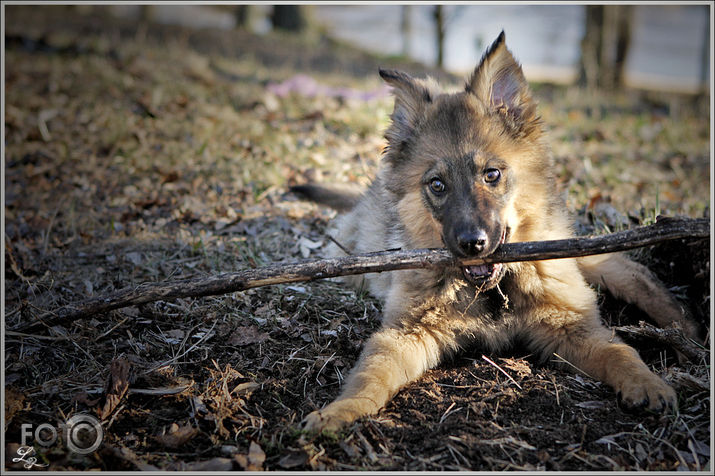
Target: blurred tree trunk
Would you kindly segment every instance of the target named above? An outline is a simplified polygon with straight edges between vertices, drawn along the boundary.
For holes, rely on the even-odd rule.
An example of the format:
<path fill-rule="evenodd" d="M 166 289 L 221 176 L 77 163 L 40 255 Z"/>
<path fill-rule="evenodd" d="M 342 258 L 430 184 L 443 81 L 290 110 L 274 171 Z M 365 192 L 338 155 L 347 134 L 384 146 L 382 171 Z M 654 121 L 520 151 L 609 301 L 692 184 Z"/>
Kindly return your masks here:
<path fill-rule="evenodd" d="M 630 44 L 633 19 L 633 5 L 586 5 L 586 18 L 585 33 L 581 43 L 581 53 L 579 83 L 590 89 L 617 89 L 623 86 L 625 64 Z"/>
<path fill-rule="evenodd" d="M 624 72 L 627 55 L 631 40 L 631 35 L 633 19 L 633 5 L 612 5 L 606 7 L 604 22 L 604 44 L 603 53 L 607 54 L 602 63 L 610 65 L 609 76 L 605 78 L 604 87 L 619 88 L 623 86 L 624 82 Z"/>
<path fill-rule="evenodd" d="M 445 21 L 443 7 L 442 5 L 435 5 L 433 12 L 433 16 L 435 24 L 436 34 L 437 58 L 437 66 L 441 68 L 444 64 L 444 48 L 445 26 Z"/>
<path fill-rule="evenodd" d="M 271 21 L 274 28 L 297 32 L 302 31 L 306 25 L 305 14 L 302 5 L 274 5 L 271 16 Z"/>
<path fill-rule="evenodd" d="M 147 23 L 152 21 L 154 17 L 154 5 L 140 5 L 139 18 L 141 22 Z"/>
<path fill-rule="evenodd" d="M 236 5 L 234 14 L 236 23 L 236 28 L 244 28 L 247 26 L 249 15 L 249 11 L 250 5 L 244 4 L 239 4 L 241 5 Z"/>
<path fill-rule="evenodd" d="M 603 21 L 603 6 L 591 5 L 585 5 L 585 31 L 581 43 L 581 51 L 579 81 L 580 85 L 585 86 L 589 89 L 596 88 L 598 69 L 601 56 L 602 43 L 601 32 Z"/>
<path fill-rule="evenodd" d="M 411 49 L 411 10 L 412 10 L 410 5 L 403 5 L 401 8 L 401 25 L 402 47 L 402 54 L 405 56 L 409 56 Z"/>

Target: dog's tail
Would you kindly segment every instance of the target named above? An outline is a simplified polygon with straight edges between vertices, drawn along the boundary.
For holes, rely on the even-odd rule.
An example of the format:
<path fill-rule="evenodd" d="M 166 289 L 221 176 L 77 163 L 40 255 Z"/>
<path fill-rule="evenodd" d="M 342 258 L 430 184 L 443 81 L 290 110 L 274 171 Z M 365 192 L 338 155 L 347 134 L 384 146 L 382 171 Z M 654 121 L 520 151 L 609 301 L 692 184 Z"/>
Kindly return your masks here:
<path fill-rule="evenodd" d="M 335 186 L 327 185 L 308 184 L 289 187 L 290 191 L 302 199 L 312 201 L 319 204 L 328 206 L 338 211 L 343 212 L 352 209 L 358 202 L 363 193 L 363 189 L 356 186 L 346 185 Z"/>

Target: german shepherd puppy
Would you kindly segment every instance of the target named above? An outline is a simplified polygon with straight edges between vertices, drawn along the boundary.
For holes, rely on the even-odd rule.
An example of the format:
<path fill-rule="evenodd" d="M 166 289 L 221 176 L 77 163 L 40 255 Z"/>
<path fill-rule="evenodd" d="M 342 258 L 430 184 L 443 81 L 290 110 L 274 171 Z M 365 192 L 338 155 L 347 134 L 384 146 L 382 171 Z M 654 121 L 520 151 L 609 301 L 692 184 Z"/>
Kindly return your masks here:
<path fill-rule="evenodd" d="M 291 190 L 305 198 L 351 211 L 339 218 L 331 234 L 342 247 L 356 253 L 401 248 L 447 248 L 458 257 L 486 257 L 504 243 L 572 238 L 572 225 L 556 185 L 554 163 L 522 69 L 506 47 L 503 31 L 487 50 L 462 92 L 446 94 L 431 80 L 416 79 L 399 71 L 380 70 L 379 75 L 394 88 L 395 103 L 386 137 L 388 145 L 375 179 L 362 195 L 317 185 L 297 186 Z M 544 360 L 556 354 L 576 368 L 614 388 L 623 407 L 663 411 L 677 406 L 676 392 L 646 366 L 634 349 L 623 343 L 600 322 L 596 293 L 587 283 L 602 285 L 616 296 L 642 307 L 661 327 L 677 323 L 692 337 L 696 330 L 677 303 L 647 269 L 617 253 L 590 257 L 501 264 L 486 264 L 436 270 L 408 270 L 343 278 L 357 286 L 364 286 L 384 302 L 382 326 L 366 344 L 339 397 L 323 409 L 310 413 L 303 421 L 305 430 L 336 430 L 358 418 L 378 412 L 398 390 L 461 348 L 475 346 L 487 352 L 500 352 L 518 340 Z M 331 255 L 346 255 L 343 249 L 333 245 Z"/>

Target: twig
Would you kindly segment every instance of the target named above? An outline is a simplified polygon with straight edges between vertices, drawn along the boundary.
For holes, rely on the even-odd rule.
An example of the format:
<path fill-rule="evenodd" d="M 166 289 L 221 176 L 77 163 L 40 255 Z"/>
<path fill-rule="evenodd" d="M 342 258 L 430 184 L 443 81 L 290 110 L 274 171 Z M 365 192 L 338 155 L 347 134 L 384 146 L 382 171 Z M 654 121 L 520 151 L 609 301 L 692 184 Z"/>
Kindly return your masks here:
<path fill-rule="evenodd" d="M 557 406 L 560 406 L 559 392 L 557 384 L 555 379 L 553 375 L 551 375 L 551 380 L 553 384 L 555 389 L 555 393 Z"/>
<path fill-rule="evenodd" d="M 692 362 L 709 362 L 706 349 L 686 337 L 683 333 L 681 329 L 675 327 L 657 328 L 641 320 L 638 327 L 634 326 L 625 326 L 613 327 L 617 332 L 631 336 L 645 337 L 654 340 L 659 343 L 668 345 L 683 354 Z"/>
<path fill-rule="evenodd" d="M 327 237 L 347 255 L 353 255 L 352 251 L 347 248 L 343 245 L 335 238 L 332 235 L 328 234 Z"/>
<path fill-rule="evenodd" d="M 496 368 L 502 373 L 521 390 L 522 390 L 522 388 L 519 383 L 515 381 L 512 377 L 497 364 L 490 359 L 484 355 L 482 355 L 482 358 L 490 364 Z"/>
<path fill-rule="evenodd" d="M 186 355 L 192 351 L 201 344 L 209 338 L 213 336 L 213 331 L 218 321 L 215 321 L 210 330 L 203 335 L 200 339 L 185 351 L 178 355 L 166 361 L 159 364 L 148 370 L 144 371 L 144 374 L 148 374 L 158 369 L 166 366 L 171 364 L 175 362 L 182 357 Z M 193 329 L 187 334 L 187 338 L 193 333 Z M 185 338 L 184 342 L 187 340 Z"/>
<path fill-rule="evenodd" d="M 68 336 L 43 336 L 37 335 L 18 332 L 8 330 L 4 332 L 6 336 L 16 336 L 24 338 L 32 338 L 40 340 L 51 340 L 55 341 L 60 340 L 67 340 L 71 338 Z"/>
<path fill-rule="evenodd" d="M 125 318 L 115 325 L 110 329 L 96 338 L 95 340 L 98 341 L 102 339 L 111 333 L 120 326 L 124 324 L 129 318 L 130 317 L 125 317 Z"/>
<path fill-rule="evenodd" d="M 13 331 L 26 331 L 42 325 L 49 326 L 65 323 L 121 308 L 161 300 L 218 295 L 269 285 L 309 281 L 340 276 L 419 268 L 428 269 L 489 263 L 498 263 L 576 257 L 628 250 L 664 241 L 683 238 L 705 238 L 710 236 L 710 219 L 687 219 L 661 218 L 655 224 L 606 235 L 535 242 L 507 243 L 502 245 L 489 257 L 458 260 L 447 249 L 394 250 L 317 260 L 308 260 L 285 264 L 275 264 L 260 268 L 200 278 L 141 284 L 104 296 L 95 297 L 75 304 L 70 304 L 53 311 L 44 313 L 34 321 L 16 326 Z"/>
<path fill-rule="evenodd" d="M 558 360 L 559 361 L 568 365 L 580 372 L 584 375 L 588 377 L 593 379 L 593 377 L 589 374 L 580 368 L 570 362 L 566 359 L 561 356 L 557 353 L 554 352 L 553 354 Z"/>
<path fill-rule="evenodd" d="M 456 408 L 458 409 L 452 410 L 456 404 L 457 403 L 453 401 L 451 404 L 443 414 L 440 419 L 439 424 L 443 423 L 446 418 L 453 413 L 455 413 L 463 408 L 461 407 Z"/>

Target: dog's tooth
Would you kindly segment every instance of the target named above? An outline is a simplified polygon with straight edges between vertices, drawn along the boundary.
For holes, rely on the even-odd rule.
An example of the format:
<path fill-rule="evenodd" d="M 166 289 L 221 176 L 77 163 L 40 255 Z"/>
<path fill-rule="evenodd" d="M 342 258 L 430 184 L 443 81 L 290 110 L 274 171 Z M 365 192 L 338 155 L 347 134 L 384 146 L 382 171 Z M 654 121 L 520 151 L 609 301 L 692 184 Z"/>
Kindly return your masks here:
<path fill-rule="evenodd" d="M 490 272 L 488 265 L 473 265 L 471 266 L 467 266 L 466 269 L 469 274 L 475 276 L 483 276 L 491 273 Z"/>

